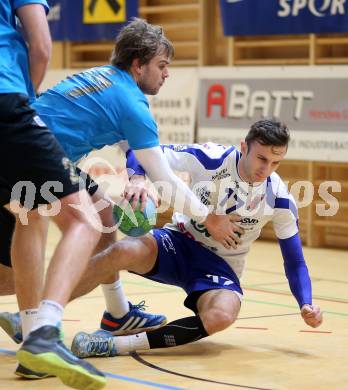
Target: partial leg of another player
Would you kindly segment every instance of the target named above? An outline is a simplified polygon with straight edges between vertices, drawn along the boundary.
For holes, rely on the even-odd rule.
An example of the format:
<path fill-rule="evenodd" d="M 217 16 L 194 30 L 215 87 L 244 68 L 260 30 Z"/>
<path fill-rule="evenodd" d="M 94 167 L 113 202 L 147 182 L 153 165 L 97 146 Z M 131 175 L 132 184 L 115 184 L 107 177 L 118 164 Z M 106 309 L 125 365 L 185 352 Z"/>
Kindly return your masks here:
<path fill-rule="evenodd" d="M 14 216 L 4 207 L 0 207 L 0 227 L 1 231 L 0 244 L 0 296 L 9 295 L 15 294 L 15 289 L 13 275 L 13 271 L 11 267 L 10 251 L 11 245 L 12 236 L 16 220 Z M 1 327 L 1 321 L 0 324 Z"/>
<path fill-rule="evenodd" d="M 107 309 L 104 313 L 101 322 L 101 328 L 110 332 L 115 335 L 133 334 L 158 328 L 164 326 L 167 321 L 164 315 L 149 314 L 145 312 L 144 300 L 137 305 L 127 302 L 127 310 L 122 316 L 116 312 L 119 311 L 119 302 L 126 300 L 122 289 L 120 289 L 119 270 L 128 270 L 141 273 L 144 273 L 151 269 L 156 257 L 151 256 L 150 251 L 155 249 L 150 235 L 135 239 L 127 238 L 117 242 L 92 258 L 86 271 L 72 295 L 72 300 L 91 291 L 101 283 L 105 298 Z"/>
<path fill-rule="evenodd" d="M 121 334 L 137 333 L 147 329 L 155 329 L 166 324 L 166 318 L 161 315 L 153 315 L 144 312 L 144 304 L 134 305 L 127 300 L 120 280 L 117 268 L 113 269 L 105 275 L 102 266 L 93 268 L 94 261 L 93 257 L 82 282 L 79 285 L 77 294 L 78 296 L 90 291 L 100 283 L 102 283 L 102 289 L 104 293 L 106 304 L 106 311 L 103 316 L 103 326 L 115 334 Z M 1 236 L 0 253 L 4 259 L 0 258 L 1 262 L 9 267 L 1 265 L 0 272 L 0 295 L 14 294 L 13 269 L 11 268 L 11 262 L 9 250 L 15 223 L 15 217 L 5 209 L 1 207 L 0 214 L 3 228 L 1 232 Z M 108 247 L 115 242 L 114 223 L 111 204 L 100 190 L 95 191 L 90 191 L 93 187 L 89 188 L 91 180 L 88 178 L 87 187 L 94 203 L 99 211 L 103 232 L 94 253 L 97 253 Z M 23 339 L 22 335 L 21 320 L 18 313 L 12 313 L 4 312 L 0 314 L 0 325 L 9 335 L 15 342 L 20 343 Z M 32 296 L 29 308 L 32 307 L 33 316 L 29 315 L 27 310 L 22 316 L 22 320 L 24 317 L 24 332 L 26 337 L 36 317 L 37 308 L 40 300 L 38 296 L 34 301 Z M 28 248 L 22 248 L 25 249 L 23 255 L 19 255 L 24 259 L 28 253 Z M 96 255 L 97 260 L 103 255 Z M 40 226 L 39 221 L 34 226 Z"/>
<path fill-rule="evenodd" d="M 82 358 L 98 356 L 110 357 L 130 352 L 160 348 L 165 348 L 183 345 L 194 342 L 227 328 L 234 323 L 237 318 L 240 307 L 240 301 L 237 295 L 229 290 L 220 289 L 205 292 L 199 299 L 198 303 L 199 311 L 197 315 L 183 318 L 173 321 L 158 329 L 133 335 L 123 336 L 113 336 L 104 331 L 98 331 L 92 334 L 81 332 L 76 335 L 72 344 L 72 351 L 78 356 Z"/>
<path fill-rule="evenodd" d="M 146 330 L 155 329 L 166 324 L 166 318 L 162 315 L 150 314 L 145 312 L 145 306 L 143 301 L 136 305 L 129 302 L 125 294 L 119 275 L 118 269 L 116 267 L 114 271 L 109 273 L 106 277 L 104 275 L 101 285 L 105 300 L 106 306 L 106 310 L 103 315 L 102 322 L 102 327 L 115 334 L 121 335 L 126 334 L 134 334 Z M 94 253 L 99 253 L 115 243 L 115 224 L 112 211 L 113 207 L 111 203 L 99 188 L 98 189 L 94 192 L 89 190 L 93 203 L 98 210 L 102 225 L 103 231 L 97 247 Z M 89 177 L 86 178 L 87 187 L 92 189 L 97 187 Z M 88 268 L 88 272 L 92 280 L 95 276 Z M 88 280 L 88 276 L 82 280 Z"/>
<path fill-rule="evenodd" d="M 75 336 L 72 346 L 72 351 L 80 357 L 99 356 L 111 356 L 137 350 L 144 350 L 156 348 L 163 348 L 181 345 L 196 341 L 207 336 L 225 329 L 235 321 L 240 309 L 240 298 L 233 290 L 216 287 L 208 280 L 204 291 L 193 291 L 188 297 L 190 301 L 189 307 L 195 311 L 197 315 L 176 320 L 159 329 L 134 335 L 127 336 L 111 337 L 109 333 L 98 331 L 90 335 L 82 332 Z M 124 268 L 140 274 L 156 272 L 157 244 L 153 236 L 149 235 L 140 239 L 128 239 L 117 243 L 109 253 L 94 264 L 97 273 L 98 264 L 100 267 L 99 274 L 108 274 L 113 267 Z M 165 278 L 158 277 L 162 282 L 166 282 Z M 201 280 L 197 276 L 197 281 Z"/>
<path fill-rule="evenodd" d="M 13 277 L 13 273 L 12 268 L 11 268 L 0 263 L 0 296 L 12 295 L 15 294 L 15 290 Z"/>

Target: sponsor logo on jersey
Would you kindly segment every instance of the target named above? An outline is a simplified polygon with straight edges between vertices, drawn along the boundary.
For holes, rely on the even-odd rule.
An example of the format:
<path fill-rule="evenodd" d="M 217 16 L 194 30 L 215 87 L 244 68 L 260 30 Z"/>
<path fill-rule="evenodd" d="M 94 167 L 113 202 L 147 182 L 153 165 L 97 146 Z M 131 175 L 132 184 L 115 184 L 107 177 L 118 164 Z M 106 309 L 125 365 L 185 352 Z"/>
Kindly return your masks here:
<path fill-rule="evenodd" d="M 227 170 L 227 168 L 225 168 L 220 171 L 219 171 L 210 178 L 214 181 L 214 180 L 218 180 L 217 181 L 231 176 L 231 175 Z"/>
<path fill-rule="evenodd" d="M 178 144 L 173 146 L 173 150 L 178 152 L 192 148 L 194 148 L 198 146 L 194 144 L 188 144 L 182 145 Z"/>
<path fill-rule="evenodd" d="M 211 193 L 206 186 L 205 187 L 199 188 L 196 191 L 197 196 L 200 198 L 201 202 L 205 205 L 210 205 L 210 201 L 209 200 Z"/>
<path fill-rule="evenodd" d="M 40 127 L 46 127 L 46 125 L 38 115 L 35 115 L 33 118 L 34 124 L 38 125 Z"/>
<path fill-rule="evenodd" d="M 191 224 L 196 231 L 200 233 L 205 235 L 206 237 L 210 237 L 210 235 L 207 229 L 204 224 L 200 224 L 195 221 L 196 220 L 191 219 Z"/>
<path fill-rule="evenodd" d="M 255 218 L 245 217 L 238 223 L 244 228 L 242 229 L 249 230 L 253 230 L 255 226 L 259 223 L 259 220 Z"/>

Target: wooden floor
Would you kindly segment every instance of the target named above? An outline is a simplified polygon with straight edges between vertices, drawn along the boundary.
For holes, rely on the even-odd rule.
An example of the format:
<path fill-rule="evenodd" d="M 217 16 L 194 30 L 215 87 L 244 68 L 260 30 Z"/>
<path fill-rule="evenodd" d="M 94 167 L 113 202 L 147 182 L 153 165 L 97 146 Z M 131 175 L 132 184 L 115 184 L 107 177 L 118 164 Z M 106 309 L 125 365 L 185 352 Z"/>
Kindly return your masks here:
<path fill-rule="evenodd" d="M 314 301 L 320 305 L 325 312 L 325 319 L 322 327 L 313 331 L 302 322 L 296 303 L 290 293 L 283 271 L 280 251 L 275 243 L 257 242 L 250 253 L 246 272 L 242 281 L 245 297 L 239 320 L 228 330 L 190 345 L 168 349 L 150 351 L 133 355 L 104 359 L 90 360 L 109 377 L 106 389 L 222 389 L 226 388 L 253 389 L 287 389 L 291 390 L 348 389 L 348 252 L 339 250 L 305 249 L 305 254 L 312 278 Z M 183 307 L 184 293 L 176 288 L 154 283 L 124 272 L 122 277 L 127 294 L 134 304 L 145 298 L 149 311 L 166 314 L 169 321 L 192 313 Z M 98 288 L 92 293 L 68 305 L 65 312 L 63 326 L 66 342 L 69 346 L 76 331 L 92 331 L 97 328 L 104 306 L 101 292 Z M 0 389 L 60 389 L 67 388 L 54 378 L 38 381 L 25 381 L 15 378 L 13 373 L 16 363 L 14 356 L 16 345 L 0 330 Z M 0 297 L 0 311 L 16 311 L 16 305 L 14 297 Z M 57 232 L 52 228 L 49 237 L 49 252 L 53 248 L 57 238 Z"/>

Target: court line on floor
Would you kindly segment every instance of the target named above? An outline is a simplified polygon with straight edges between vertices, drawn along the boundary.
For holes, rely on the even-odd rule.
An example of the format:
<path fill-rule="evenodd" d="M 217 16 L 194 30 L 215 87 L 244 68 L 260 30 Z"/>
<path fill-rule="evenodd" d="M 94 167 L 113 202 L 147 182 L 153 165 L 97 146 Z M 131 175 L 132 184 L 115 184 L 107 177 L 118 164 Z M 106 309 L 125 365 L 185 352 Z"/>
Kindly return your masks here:
<path fill-rule="evenodd" d="M 284 285 L 286 287 L 288 286 L 288 282 L 286 281 L 283 281 L 279 282 L 266 282 L 254 284 L 248 285 L 248 286 L 252 288 L 259 287 L 268 286 L 273 285 L 271 286 L 280 285 Z"/>
<path fill-rule="evenodd" d="M 245 302 L 250 302 L 252 303 L 268 305 L 278 307 L 283 307 L 293 309 L 298 309 L 298 306 L 293 305 L 283 304 L 272 302 L 255 300 L 251 299 L 243 298 L 244 303 Z M 326 310 L 322 311 L 327 314 L 337 315 L 339 316 L 348 317 L 348 313 L 340 312 L 335 312 Z M 137 295 L 158 294 L 170 292 L 175 292 L 173 291 L 166 291 L 162 292 L 156 292 L 144 293 L 140 294 L 136 293 L 127 294 L 128 296 Z M 79 299 L 83 300 L 96 299 L 101 299 L 103 298 L 102 294 L 97 296 L 87 296 L 79 298 Z M 7 304 L 5 303 L 0 303 L 0 306 L 4 304 Z M 289 315 L 291 314 L 283 314 L 285 315 Z M 279 316 L 284 315 L 280 314 Z"/>
<path fill-rule="evenodd" d="M 290 292 L 268 289 L 267 288 L 261 289 L 252 288 L 251 285 L 247 285 L 243 286 L 243 289 L 247 291 L 252 291 L 266 293 L 278 295 L 288 296 L 291 297 L 292 295 Z M 348 300 L 332 297 L 325 297 L 317 295 L 313 295 L 313 299 L 322 301 L 331 302 L 335 303 L 348 304 Z"/>
<path fill-rule="evenodd" d="M 159 285 L 153 284 L 149 282 L 137 281 L 131 281 L 123 280 L 123 284 L 127 285 L 128 284 L 137 286 L 148 287 L 163 290 L 155 293 L 162 293 L 182 291 L 179 287 L 171 287 L 163 285 Z M 288 296 L 292 296 L 291 292 L 286 291 L 282 291 L 269 289 L 265 288 L 261 289 L 257 289 L 253 288 L 253 284 L 246 284 L 242 286 L 244 290 L 248 290 L 252 291 L 261 292 L 280 295 Z M 338 298 L 334 297 L 327 297 L 323 296 L 313 295 L 313 299 L 331 302 L 338 303 L 348 304 L 348 300 Z M 127 294 L 130 295 L 137 295 L 138 293 Z"/>
<path fill-rule="evenodd" d="M 295 313 L 280 314 L 264 315 L 260 316 L 246 317 L 237 318 L 237 321 L 241 320 L 250 319 L 268 318 L 273 317 L 290 316 L 297 316 L 300 314 L 297 312 Z"/>
<path fill-rule="evenodd" d="M 160 286 L 153 285 L 149 283 L 123 281 L 123 284 L 128 284 L 141 286 L 146 288 L 148 287 L 157 289 L 157 291 L 144 291 L 128 293 L 127 296 L 136 296 L 140 295 L 145 296 L 153 294 L 157 295 L 158 294 L 174 293 L 182 290 L 178 288 L 168 288 L 162 285 Z M 274 290 L 268 289 L 257 289 L 250 287 L 253 285 L 246 285 L 242 288 L 247 291 L 252 291 L 256 292 L 267 293 L 275 295 L 286 296 L 292 297 L 292 293 L 285 291 Z M 324 301 L 343 304 L 348 304 L 348 300 L 343 300 L 338 298 L 313 295 L 313 299 L 316 300 Z M 95 295 L 91 296 L 83 296 L 78 299 L 85 300 L 91 300 L 98 299 L 104 297 L 101 295 Z M 5 302 L 0 302 L 0 306 L 8 304 L 16 304 L 15 298 L 13 301 Z M 325 312 L 338 315 L 348 316 L 348 314 L 344 313 L 331 312 L 325 311 Z M 282 306 L 291 308 L 295 308 L 297 306 L 274 304 L 276 306 Z M 267 304 L 271 304 L 273 303 L 264 302 Z M 246 301 L 248 300 L 244 299 Z"/>
<path fill-rule="evenodd" d="M 240 329 L 253 330 L 269 330 L 269 328 L 261 327 L 253 327 L 239 326 L 235 326 L 236 329 Z"/>
<path fill-rule="evenodd" d="M 135 383 L 148 386 L 151 387 L 159 388 L 169 390 L 185 390 L 185 388 L 181 387 L 177 387 L 159 383 L 157 382 L 148 381 L 130 377 L 111 373 L 107 372 L 103 372 L 105 376 L 112 378 L 112 379 L 123 380 L 123 381 Z M 0 348 L 0 354 L 15 356 L 17 352 L 11 350 L 3 349 Z"/>
<path fill-rule="evenodd" d="M 16 354 L 16 352 L 14 351 L 3 349 L 0 348 L 0 352 L 1 354 L 15 356 Z"/>
<path fill-rule="evenodd" d="M 166 385 L 154 382 L 142 380 L 138 379 L 110 373 L 106 372 L 104 372 L 105 375 L 114 379 L 117 379 L 135 383 L 163 389 L 172 390 L 185 390 L 183 389 L 185 388 Z"/>
<path fill-rule="evenodd" d="M 293 309 L 298 309 L 298 306 L 285 304 L 275 303 L 276 302 L 260 301 L 251 299 L 247 299 L 243 298 L 243 301 L 248 302 L 259 304 L 269 305 L 277 307 L 283 307 Z M 336 312 L 324 310 L 324 314 L 331 314 L 346 317 L 348 317 L 348 313 Z"/>
<path fill-rule="evenodd" d="M 330 282 L 342 284 L 348 284 L 348 281 L 335 279 L 330 278 L 312 277 L 311 278 L 312 281 L 317 281 L 321 282 L 322 281 L 326 282 Z M 248 268 L 247 271 L 257 272 L 270 274 L 275 275 L 280 275 L 284 276 L 284 272 L 277 271 L 273 271 L 262 269 L 252 268 Z"/>
<path fill-rule="evenodd" d="M 274 317 L 289 316 L 298 315 L 298 313 L 286 313 L 288 314 L 270 315 L 257 316 L 249 317 L 237 318 L 237 320 L 236 321 L 248 319 L 252 319 L 267 318 Z M 319 333 L 326 334 L 331 334 L 334 332 L 330 331 L 312 330 L 300 330 L 297 332 L 310 333 L 316 333 L 321 334 Z M 269 330 L 268 328 L 250 327 L 245 327 L 235 326 L 235 328 L 242 329 L 249 329 L 254 330 L 252 329 L 259 330 Z"/>
<path fill-rule="evenodd" d="M 326 331 L 310 330 L 299 330 L 299 332 L 308 333 L 323 334 L 332 334 L 332 332 L 330 331 Z"/>
<path fill-rule="evenodd" d="M 184 374 L 166 369 L 153 364 L 145 360 L 141 357 L 135 352 L 134 352 L 129 355 L 138 362 L 150 368 L 163 372 L 177 376 L 183 377 L 189 379 L 191 379 L 208 383 L 212 383 L 217 384 L 240 388 L 256 390 L 272 390 L 269 388 L 254 387 L 252 386 L 242 385 L 226 382 L 219 381 L 203 378 L 193 376 Z"/>

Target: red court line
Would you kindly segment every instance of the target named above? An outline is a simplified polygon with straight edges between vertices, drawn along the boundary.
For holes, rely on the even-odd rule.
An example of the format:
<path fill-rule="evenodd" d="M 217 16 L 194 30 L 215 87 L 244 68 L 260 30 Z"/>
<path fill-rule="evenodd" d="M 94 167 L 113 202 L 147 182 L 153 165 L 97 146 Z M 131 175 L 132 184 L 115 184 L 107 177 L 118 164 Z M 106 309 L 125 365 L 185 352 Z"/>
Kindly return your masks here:
<path fill-rule="evenodd" d="M 275 291 L 271 291 L 259 289 L 256 289 L 248 287 L 249 288 L 244 288 L 244 290 L 248 290 L 258 292 L 266 293 L 270 294 L 279 295 L 292 296 L 292 294 L 287 292 Z M 313 296 L 314 299 L 317 300 L 329 302 L 340 303 L 344 304 L 348 304 L 348 301 L 342 300 L 337 300 L 329 298 L 325 298 L 321 297 Z"/>
<path fill-rule="evenodd" d="M 305 330 L 301 330 L 298 332 L 311 333 L 315 333 L 330 334 L 334 332 L 328 331 L 319 331 Z"/>
<path fill-rule="evenodd" d="M 76 319 L 64 319 L 61 321 L 70 322 L 79 322 L 82 320 Z"/>
<path fill-rule="evenodd" d="M 241 329 L 245 329 L 260 330 L 268 330 L 268 328 L 258 327 L 245 327 L 237 326 L 234 328 Z"/>

